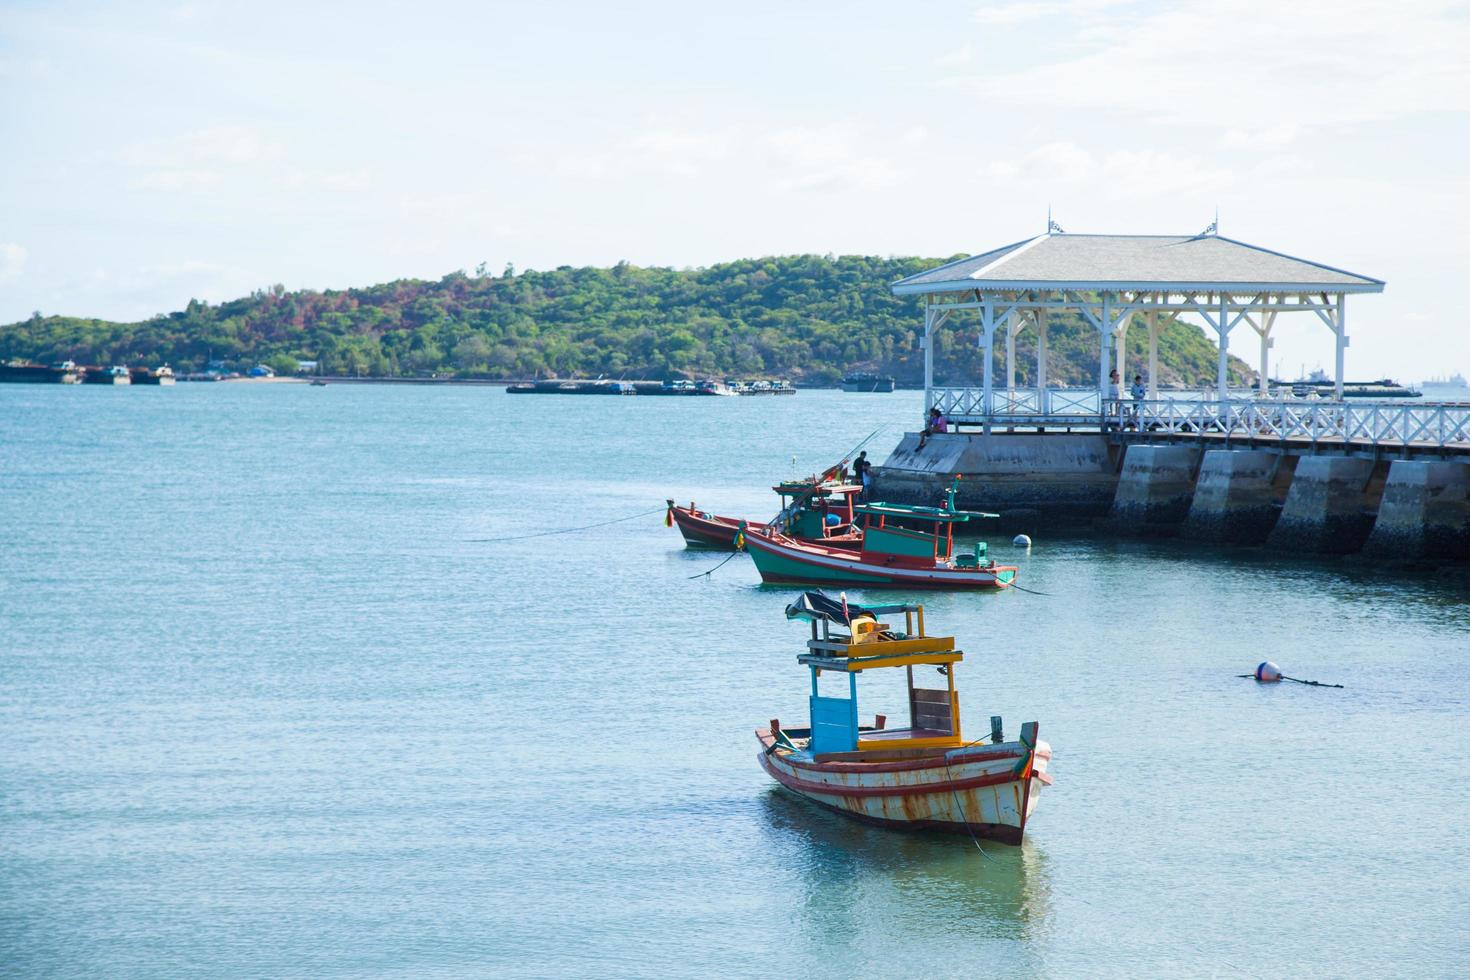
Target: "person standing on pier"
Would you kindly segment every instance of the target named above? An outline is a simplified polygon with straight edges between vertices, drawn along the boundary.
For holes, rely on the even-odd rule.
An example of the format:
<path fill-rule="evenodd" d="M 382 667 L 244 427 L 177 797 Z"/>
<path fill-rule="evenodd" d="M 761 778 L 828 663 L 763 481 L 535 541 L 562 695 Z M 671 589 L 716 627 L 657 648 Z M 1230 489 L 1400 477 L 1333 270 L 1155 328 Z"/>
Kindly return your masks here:
<path fill-rule="evenodd" d="M 862 451 L 852 465 L 853 475 L 863 488 L 861 495 L 863 501 L 867 500 L 870 483 L 870 475 L 871 463 L 867 460 L 866 451 Z"/>
<path fill-rule="evenodd" d="M 1141 375 L 1135 375 L 1130 389 L 1130 393 L 1133 400 L 1132 415 L 1135 427 L 1140 425 L 1141 414 L 1146 391 Z"/>

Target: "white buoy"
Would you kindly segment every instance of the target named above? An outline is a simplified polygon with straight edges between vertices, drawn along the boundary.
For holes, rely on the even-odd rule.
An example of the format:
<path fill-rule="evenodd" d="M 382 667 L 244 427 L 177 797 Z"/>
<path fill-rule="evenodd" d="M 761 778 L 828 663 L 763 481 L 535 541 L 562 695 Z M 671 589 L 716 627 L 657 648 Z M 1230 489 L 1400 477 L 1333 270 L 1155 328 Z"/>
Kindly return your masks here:
<path fill-rule="evenodd" d="M 1032 544 L 1031 538 L 1025 534 L 1018 534 L 1013 540 L 1013 545 L 1019 547 L 1030 548 Z"/>
<path fill-rule="evenodd" d="M 1279 667 L 1273 662 L 1267 661 L 1259 664 L 1255 671 L 1255 679 L 1261 682 L 1279 682 L 1282 678 L 1282 674 Z"/>

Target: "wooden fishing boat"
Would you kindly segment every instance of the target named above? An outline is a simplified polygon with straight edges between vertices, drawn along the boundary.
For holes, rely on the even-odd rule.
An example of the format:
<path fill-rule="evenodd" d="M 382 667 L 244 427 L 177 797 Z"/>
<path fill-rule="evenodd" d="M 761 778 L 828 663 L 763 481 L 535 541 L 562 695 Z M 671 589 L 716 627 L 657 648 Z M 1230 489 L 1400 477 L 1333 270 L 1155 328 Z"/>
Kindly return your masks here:
<path fill-rule="evenodd" d="M 826 473 L 801 480 L 785 481 L 772 488 L 782 500 L 781 511 L 773 522 L 751 522 L 701 511 L 693 501 L 687 507 L 677 506 L 671 498 L 667 500 L 666 524 L 678 527 L 688 547 L 734 550 L 743 525 L 761 531 L 778 529 L 796 539 L 841 549 L 854 549 L 860 546 L 861 534 L 855 524 L 855 501 L 862 491 L 861 485 L 846 483 L 840 479 L 840 468 L 835 467 Z"/>
<path fill-rule="evenodd" d="M 965 833 L 1010 844 L 1020 844 L 1043 787 L 1049 785 L 1050 745 L 1037 739 L 1037 722 L 1023 724 L 1018 741 L 1005 741 L 1001 717 L 992 716 L 989 740 L 965 741 L 961 729 L 955 673 L 964 656 L 951 637 L 925 634 L 923 605 L 855 606 L 818 593 L 806 593 L 787 608 L 787 617 L 809 620 L 812 635 L 798 661 L 810 669 L 809 728 L 783 728 L 778 718 L 755 732 L 762 748 L 757 760 L 767 773 L 789 791 L 829 809 L 864 822 L 898 828 Z M 885 714 L 875 714 L 870 725 L 859 724 L 857 677 L 867 671 L 899 668 L 907 674 L 909 726 L 889 729 Z M 941 687 L 923 687 L 929 667 L 945 678 Z M 904 630 L 897 631 L 879 617 L 903 614 Z"/>
<path fill-rule="evenodd" d="M 990 560 L 986 542 L 976 542 L 974 552 L 954 553 L 954 527 L 976 517 L 993 517 L 998 515 L 955 510 L 954 503 L 957 486 L 950 486 L 944 508 L 878 503 L 858 505 L 853 510 L 864 520 L 858 549 L 832 548 L 820 542 L 801 541 L 775 528 L 745 528 L 744 542 L 764 582 L 801 583 L 906 588 L 976 589 L 1008 587 L 1019 569 Z M 931 525 L 932 531 L 914 529 L 914 523 Z M 889 521 L 901 521 L 910 526 L 900 526 Z"/>

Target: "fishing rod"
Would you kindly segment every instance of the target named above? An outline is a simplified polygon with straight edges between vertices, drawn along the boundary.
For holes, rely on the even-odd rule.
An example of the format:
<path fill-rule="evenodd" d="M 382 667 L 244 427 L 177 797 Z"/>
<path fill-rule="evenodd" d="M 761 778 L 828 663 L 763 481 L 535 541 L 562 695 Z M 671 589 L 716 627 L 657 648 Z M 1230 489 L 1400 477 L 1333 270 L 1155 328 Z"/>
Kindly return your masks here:
<path fill-rule="evenodd" d="M 846 452 L 838 463 L 824 471 L 813 483 L 811 487 L 799 497 L 794 497 L 792 503 L 777 513 L 768 523 L 776 523 L 784 513 L 795 511 L 819 490 L 830 474 L 835 478 L 834 470 L 840 472 L 843 467 L 869 442 L 887 427 L 887 423 L 877 427 L 856 445 Z"/>

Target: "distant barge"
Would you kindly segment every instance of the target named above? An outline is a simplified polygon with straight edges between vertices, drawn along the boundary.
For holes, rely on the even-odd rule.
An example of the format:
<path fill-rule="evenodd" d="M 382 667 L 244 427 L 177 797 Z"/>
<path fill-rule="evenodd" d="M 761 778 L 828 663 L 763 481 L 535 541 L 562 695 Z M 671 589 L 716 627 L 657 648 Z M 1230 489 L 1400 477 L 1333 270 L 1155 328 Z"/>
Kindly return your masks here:
<path fill-rule="evenodd" d="M 79 366 L 69 360 L 50 366 L 15 360 L 0 365 L 0 383 L 15 383 L 118 385 L 172 385 L 175 381 L 174 372 L 166 365 L 153 369 L 143 367 L 129 368 L 122 366 L 105 367 L 97 366 Z"/>
<path fill-rule="evenodd" d="M 710 380 L 697 382 L 685 381 L 668 382 L 588 380 L 584 381 L 544 380 L 511 384 L 506 390 L 513 394 L 556 394 L 638 396 L 719 396 L 795 394 L 795 387 L 786 382 L 727 383 Z"/>
<path fill-rule="evenodd" d="M 860 393 L 890 393 L 896 390 L 896 380 L 890 376 L 885 376 L 869 373 L 853 373 L 844 377 L 841 382 L 841 390 L 845 392 Z"/>

